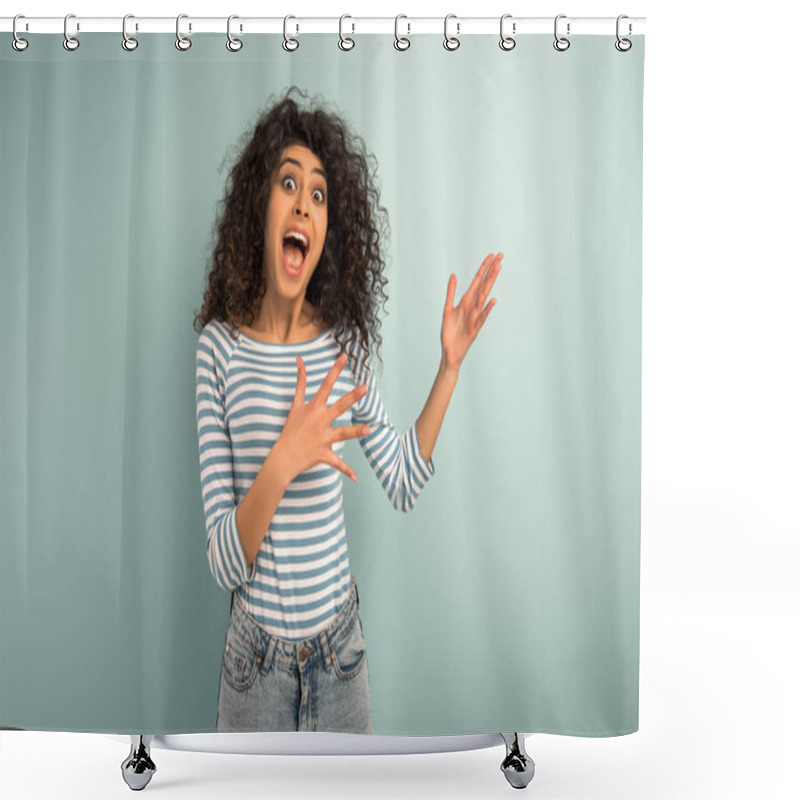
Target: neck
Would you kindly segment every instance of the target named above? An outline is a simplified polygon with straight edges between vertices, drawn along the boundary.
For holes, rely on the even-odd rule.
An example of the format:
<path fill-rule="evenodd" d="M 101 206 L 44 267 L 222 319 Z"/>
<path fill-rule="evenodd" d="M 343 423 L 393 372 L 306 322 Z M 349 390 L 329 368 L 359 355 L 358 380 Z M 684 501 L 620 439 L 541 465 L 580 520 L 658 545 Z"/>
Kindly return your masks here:
<path fill-rule="evenodd" d="M 290 300 L 273 295 L 268 289 L 263 299 L 260 313 L 254 322 L 253 328 L 273 342 L 289 343 L 303 337 L 302 333 L 311 321 L 310 310 L 303 294 L 294 299 Z"/>

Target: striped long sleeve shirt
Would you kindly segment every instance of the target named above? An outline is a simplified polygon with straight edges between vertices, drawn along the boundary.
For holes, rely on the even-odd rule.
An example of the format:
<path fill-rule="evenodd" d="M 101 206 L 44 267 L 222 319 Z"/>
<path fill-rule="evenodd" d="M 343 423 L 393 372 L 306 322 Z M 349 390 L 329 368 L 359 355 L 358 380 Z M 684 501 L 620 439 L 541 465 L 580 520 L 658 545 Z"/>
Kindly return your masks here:
<path fill-rule="evenodd" d="M 297 388 L 297 356 L 302 356 L 307 372 L 305 403 L 311 402 L 341 351 L 331 328 L 310 341 L 294 344 L 268 343 L 249 337 L 241 330 L 235 338 L 230 324 L 212 319 L 199 336 L 196 357 L 196 395 L 201 487 L 205 521 L 207 558 L 213 577 L 222 589 L 238 592 L 251 616 L 269 633 L 292 642 L 310 638 L 328 626 L 347 598 L 350 576 L 342 497 L 342 472 L 322 461 L 293 478 L 282 496 L 253 563 L 248 568 L 236 521 L 236 510 L 281 434 Z M 358 442 L 394 509 L 410 512 L 425 485 L 434 473 L 434 465 L 421 454 L 415 422 L 401 437 L 390 422 L 380 396 L 370 358 L 357 330 L 347 329 L 344 343 L 348 358 L 327 400 L 328 407 L 363 382 L 369 391 L 334 421 L 333 426 L 367 424 L 371 431 Z M 334 452 L 341 457 L 345 440 L 332 443 Z"/>

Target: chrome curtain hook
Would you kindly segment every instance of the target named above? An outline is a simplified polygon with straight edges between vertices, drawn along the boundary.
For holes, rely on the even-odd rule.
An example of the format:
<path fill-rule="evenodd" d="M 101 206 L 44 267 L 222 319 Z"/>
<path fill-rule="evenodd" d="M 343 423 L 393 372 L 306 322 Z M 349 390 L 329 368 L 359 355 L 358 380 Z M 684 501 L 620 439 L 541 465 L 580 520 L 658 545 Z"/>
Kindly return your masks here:
<path fill-rule="evenodd" d="M 570 41 L 567 38 L 559 37 L 558 30 L 558 21 L 562 18 L 567 18 L 566 14 L 560 14 L 556 16 L 554 24 L 554 36 L 555 34 L 554 48 L 562 52 L 568 49 L 570 45 Z M 570 35 L 570 24 L 568 21 L 567 26 L 567 35 Z"/>
<path fill-rule="evenodd" d="M 626 52 L 631 49 L 632 43 L 628 38 L 620 38 L 620 21 L 623 19 L 629 19 L 628 15 L 621 15 L 617 18 L 616 25 L 616 39 L 615 46 L 618 51 L 622 52 Z M 629 22 L 628 26 L 629 30 L 628 29 L 629 36 L 632 32 L 632 26 Z"/>
<path fill-rule="evenodd" d="M 75 51 L 79 46 L 79 41 L 77 38 L 68 36 L 68 22 L 69 18 L 75 18 L 76 14 L 66 14 L 64 22 L 64 34 L 65 38 L 63 44 L 64 48 L 69 51 Z M 79 23 L 76 28 L 79 32 Z"/>
<path fill-rule="evenodd" d="M 456 37 L 452 37 L 448 36 L 447 28 L 449 19 L 456 18 L 456 14 L 449 14 L 445 17 L 444 24 L 444 40 L 443 45 L 447 50 L 452 51 L 456 50 L 460 45 L 460 40 Z M 460 31 L 460 23 L 457 22 L 457 35 Z"/>
<path fill-rule="evenodd" d="M 500 20 L 500 40 L 499 44 L 500 48 L 506 51 L 512 50 L 515 46 L 516 42 L 512 37 L 504 35 L 503 28 L 505 19 L 513 17 L 511 14 L 504 14 Z M 515 33 L 515 23 L 512 23 L 512 33 Z"/>
<path fill-rule="evenodd" d="M 191 47 L 192 43 L 190 39 L 182 36 L 180 32 L 180 20 L 183 18 L 188 18 L 188 14 L 179 14 L 176 20 L 176 48 L 182 51 L 186 51 Z M 188 27 L 191 33 L 191 23 Z"/>
<path fill-rule="evenodd" d="M 299 46 L 299 42 L 297 39 L 288 37 L 287 30 L 287 24 L 289 19 L 297 19 L 291 15 L 284 16 L 283 32 L 284 40 L 282 44 L 283 48 L 287 51 L 295 51 Z M 299 25 L 297 25 L 295 29 L 299 31 Z"/>
<path fill-rule="evenodd" d="M 411 45 L 410 39 L 403 37 L 399 37 L 398 27 L 400 18 L 408 19 L 406 15 L 402 14 L 395 17 L 395 36 L 394 47 L 400 51 L 407 50 Z M 408 29 L 407 33 L 410 34 L 410 23 L 406 23 Z"/>
<path fill-rule="evenodd" d="M 353 19 L 350 15 L 345 14 L 340 17 L 339 24 L 339 40 L 338 45 L 341 50 L 346 51 L 352 50 L 355 44 L 354 39 L 343 36 L 343 22 L 345 18 Z M 355 24 L 352 22 L 352 31 L 355 32 Z"/>
<path fill-rule="evenodd" d="M 232 15 L 228 17 L 227 28 L 227 38 L 226 47 L 231 52 L 238 52 L 243 46 L 242 40 L 237 38 L 232 37 L 231 30 L 231 20 L 240 18 L 236 15 Z"/>
<path fill-rule="evenodd" d="M 131 14 L 126 14 L 123 19 L 122 28 L 122 33 L 123 37 L 121 45 L 126 51 L 134 51 L 138 46 L 138 39 L 128 36 L 126 32 L 126 26 L 128 18 L 136 18 Z"/>
<path fill-rule="evenodd" d="M 25 50 L 29 44 L 27 40 L 18 36 L 16 27 L 17 25 L 17 20 L 21 18 L 25 18 L 24 15 L 19 14 L 14 17 L 12 27 L 13 36 L 12 45 L 15 51 L 21 52 Z"/>

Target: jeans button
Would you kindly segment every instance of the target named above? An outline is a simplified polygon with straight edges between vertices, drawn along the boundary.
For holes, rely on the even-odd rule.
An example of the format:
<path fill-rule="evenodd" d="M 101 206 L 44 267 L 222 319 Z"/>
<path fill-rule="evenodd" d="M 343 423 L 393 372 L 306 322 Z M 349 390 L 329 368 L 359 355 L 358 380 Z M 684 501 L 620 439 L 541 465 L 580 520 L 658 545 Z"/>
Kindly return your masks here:
<path fill-rule="evenodd" d="M 305 660 L 307 656 L 311 654 L 314 649 L 313 647 L 307 648 L 304 647 L 300 652 L 299 659 L 301 662 Z"/>

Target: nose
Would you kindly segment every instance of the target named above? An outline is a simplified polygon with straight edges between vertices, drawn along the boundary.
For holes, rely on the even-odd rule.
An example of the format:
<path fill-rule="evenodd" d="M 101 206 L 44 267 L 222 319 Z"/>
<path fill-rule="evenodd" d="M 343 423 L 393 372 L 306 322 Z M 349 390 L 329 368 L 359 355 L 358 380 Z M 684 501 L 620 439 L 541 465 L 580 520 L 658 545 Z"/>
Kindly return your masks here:
<path fill-rule="evenodd" d="M 308 217 L 308 205 L 307 201 L 305 197 L 302 193 L 298 193 L 297 200 L 295 206 L 295 213 L 301 216 Z"/>

